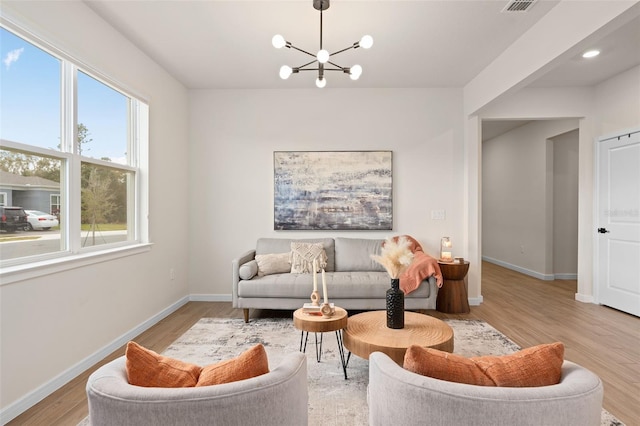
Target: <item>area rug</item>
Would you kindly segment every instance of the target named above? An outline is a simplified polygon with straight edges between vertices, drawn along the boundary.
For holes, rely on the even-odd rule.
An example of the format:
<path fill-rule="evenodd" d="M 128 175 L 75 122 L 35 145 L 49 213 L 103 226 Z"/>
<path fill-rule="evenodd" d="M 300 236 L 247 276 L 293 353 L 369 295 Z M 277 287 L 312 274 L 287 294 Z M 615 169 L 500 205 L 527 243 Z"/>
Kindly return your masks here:
<path fill-rule="evenodd" d="M 206 365 L 236 356 L 253 345 L 260 343 L 264 344 L 269 360 L 270 368 L 276 367 L 285 355 L 300 350 L 301 332 L 295 329 L 291 319 L 283 318 L 256 319 L 247 324 L 241 319 L 203 318 L 164 351 L 164 355 L 201 365 Z M 307 346 L 309 394 L 309 425 L 364 426 L 368 424 L 368 409 L 366 399 L 366 391 L 368 380 L 368 361 L 351 355 L 347 371 L 349 379 L 345 380 L 340 361 L 335 332 L 322 334 L 323 340 L 321 362 L 316 361 L 314 333 L 310 333 Z M 504 355 L 521 349 L 514 342 L 485 322 L 477 320 L 445 320 L 454 330 L 454 352 L 466 357 L 486 355 Z M 602 426 L 618 426 L 624 425 L 604 409 L 602 415 Z M 84 426 L 89 424 L 86 419 L 80 424 Z"/>

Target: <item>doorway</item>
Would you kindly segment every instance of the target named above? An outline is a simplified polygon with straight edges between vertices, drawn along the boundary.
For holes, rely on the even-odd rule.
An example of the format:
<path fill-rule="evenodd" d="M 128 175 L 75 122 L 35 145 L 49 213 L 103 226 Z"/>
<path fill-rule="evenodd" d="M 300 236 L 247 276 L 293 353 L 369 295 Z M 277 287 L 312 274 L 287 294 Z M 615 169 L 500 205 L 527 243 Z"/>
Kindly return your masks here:
<path fill-rule="evenodd" d="M 566 119 L 562 120 L 518 120 L 500 121 L 482 120 L 482 221 L 482 260 L 490 262 L 542 280 L 567 279 L 577 279 L 578 235 L 578 119 Z"/>

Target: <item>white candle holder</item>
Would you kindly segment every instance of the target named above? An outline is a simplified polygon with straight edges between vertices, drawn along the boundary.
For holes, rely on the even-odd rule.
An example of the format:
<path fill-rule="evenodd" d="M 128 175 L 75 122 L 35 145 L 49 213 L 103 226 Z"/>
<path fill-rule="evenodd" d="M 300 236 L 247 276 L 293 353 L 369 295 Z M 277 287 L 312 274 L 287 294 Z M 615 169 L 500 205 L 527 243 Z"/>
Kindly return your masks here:
<path fill-rule="evenodd" d="M 310 299 L 313 306 L 319 306 L 319 302 L 320 298 L 319 292 L 316 290 L 314 290 L 311 294 Z"/>
<path fill-rule="evenodd" d="M 324 318 L 331 318 L 335 313 L 335 308 L 332 308 L 330 304 L 328 303 L 323 303 L 320 310 Z"/>

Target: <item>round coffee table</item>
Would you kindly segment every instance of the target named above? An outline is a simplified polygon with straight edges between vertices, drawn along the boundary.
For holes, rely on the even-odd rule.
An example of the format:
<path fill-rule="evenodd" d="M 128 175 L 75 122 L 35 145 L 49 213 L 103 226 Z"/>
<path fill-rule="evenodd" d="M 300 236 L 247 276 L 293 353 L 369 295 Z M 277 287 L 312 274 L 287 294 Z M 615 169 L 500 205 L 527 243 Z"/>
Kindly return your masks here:
<path fill-rule="evenodd" d="M 343 341 L 345 348 L 354 354 L 367 360 L 372 352 L 382 352 L 386 354 L 402 367 L 407 348 L 412 345 L 432 348 L 452 353 L 454 348 L 453 339 L 453 331 L 449 325 L 438 319 L 422 314 L 405 311 L 405 327 L 401 329 L 391 329 L 386 326 L 386 311 L 369 311 L 349 317 L 347 327 L 343 333 Z"/>
<path fill-rule="evenodd" d="M 327 332 L 335 331 L 340 357 L 345 379 L 347 379 L 347 369 L 348 359 L 345 359 L 342 330 L 347 327 L 348 321 L 348 314 L 346 310 L 339 307 L 335 307 L 335 314 L 329 318 L 326 318 L 321 315 L 311 315 L 304 312 L 302 308 L 296 310 L 293 314 L 294 327 L 301 330 L 300 351 L 305 352 L 309 332 L 315 333 L 316 356 L 317 362 L 320 362 L 322 351 L 322 333 Z M 320 340 L 318 341 L 318 333 L 320 333 Z"/>

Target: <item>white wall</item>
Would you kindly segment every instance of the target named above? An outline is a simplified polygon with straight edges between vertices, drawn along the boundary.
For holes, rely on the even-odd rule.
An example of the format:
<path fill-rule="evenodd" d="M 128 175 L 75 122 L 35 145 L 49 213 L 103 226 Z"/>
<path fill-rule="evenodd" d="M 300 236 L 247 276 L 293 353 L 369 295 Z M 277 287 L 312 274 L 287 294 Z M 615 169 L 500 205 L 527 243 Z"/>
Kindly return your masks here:
<path fill-rule="evenodd" d="M 196 294 L 230 295 L 231 291 L 231 260 L 255 246 L 256 238 L 263 237 L 337 236 L 383 238 L 390 235 L 410 234 L 422 243 L 426 251 L 437 255 L 440 237 L 447 234 L 453 238 L 455 255 L 464 255 L 462 242 L 463 228 L 463 134 L 461 89 L 405 90 L 310 89 L 306 90 L 203 90 L 191 92 L 190 189 L 191 220 L 190 225 L 190 290 Z M 393 230 L 377 232 L 273 231 L 273 150 L 393 150 Z M 431 209 L 446 209 L 445 221 L 430 220 Z"/>
<path fill-rule="evenodd" d="M 542 120 L 532 122 L 483 143 L 482 158 L 482 249 L 483 257 L 540 278 L 553 277 L 553 158 L 553 145 L 547 140 L 576 128 L 578 124 L 577 120 Z"/>
<path fill-rule="evenodd" d="M 577 129 L 553 138 L 553 225 L 552 229 L 553 239 L 553 274 L 558 279 L 575 279 L 577 275 L 578 229 L 578 181 L 579 137 Z"/>
<path fill-rule="evenodd" d="M 640 124 L 640 66 L 636 66 L 596 86 L 594 93 L 594 112 L 597 119 L 595 123 L 595 131 L 598 136 L 615 134 L 617 132 L 631 128 L 636 127 Z"/>
<path fill-rule="evenodd" d="M 56 273 L 0 285 L 1 350 L 0 355 L 0 402 L 2 423 L 7 421 L 53 390 L 91 365 L 81 364 L 119 338 L 188 296 L 187 233 L 188 217 L 182 207 L 177 210 L 167 206 L 187 206 L 187 172 L 188 114 L 187 91 L 174 79 L 99 18 L 82 2 L 2 2 L 3 16 L 10 16 L 63 50 L 146 97 L 150 106 L 150 193 L 149 200 L 151 249 L 143 253 Z M 168 267 L 175 267 L 176 280 L 170 281 Z"/>

